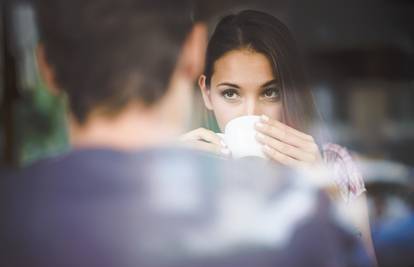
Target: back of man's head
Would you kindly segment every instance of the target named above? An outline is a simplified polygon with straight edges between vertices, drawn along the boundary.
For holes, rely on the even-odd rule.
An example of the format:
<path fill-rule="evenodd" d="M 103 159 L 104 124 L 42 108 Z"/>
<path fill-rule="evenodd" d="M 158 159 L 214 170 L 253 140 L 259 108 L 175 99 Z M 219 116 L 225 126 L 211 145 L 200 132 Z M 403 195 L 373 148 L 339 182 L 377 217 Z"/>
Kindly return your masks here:
<path fill-rule="evenodd" d="M 131 101 L 136 100 L 146 105 L 151 105 L 163 96 L 168 86 L 169 79 L 173 71 L 181 47 L 192 26 L 190 1 L 186 0 L 162 1 L 132 0 L 37 0 L 35 5 L 47 63 L 51 66 L 59 89 L 63 89 L 68 96 L 72 113 L 79 123 L 84 122 L 91 111 L 98 107 L 109 113 L 115 113 L 120 110 Z"/>

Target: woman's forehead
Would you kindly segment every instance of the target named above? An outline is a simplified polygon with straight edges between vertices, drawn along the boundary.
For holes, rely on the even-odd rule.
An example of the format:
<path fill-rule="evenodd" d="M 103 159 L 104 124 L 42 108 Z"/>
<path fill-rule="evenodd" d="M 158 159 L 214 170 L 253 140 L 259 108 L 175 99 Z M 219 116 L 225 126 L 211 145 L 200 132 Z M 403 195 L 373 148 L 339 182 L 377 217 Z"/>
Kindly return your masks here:
<path fill-rule="evenodd" d="M 242 49 L 240 50 L 233 50 L 225 54 L 216 61 L 214 65 L 214 71 L 212 77 L 212 84 L 215 85 L 224 82 L 236 84 L 242 87 L 258 87 L 276 78 L 274 77 L 272 67 L 269 61 L 265 55 L 251 50 Z"/>

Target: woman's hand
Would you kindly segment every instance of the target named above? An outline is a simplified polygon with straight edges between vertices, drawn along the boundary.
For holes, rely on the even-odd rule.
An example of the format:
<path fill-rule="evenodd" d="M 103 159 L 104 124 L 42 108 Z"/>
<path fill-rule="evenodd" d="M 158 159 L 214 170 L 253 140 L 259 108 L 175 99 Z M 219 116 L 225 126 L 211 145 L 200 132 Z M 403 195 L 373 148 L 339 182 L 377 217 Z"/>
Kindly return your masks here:
<path fill-rule="evenodd" d="M 316 164 L 321 162 L 322 158 L 319 149 L 312 136 L 308 135 L 290 127 L 278 121 L 273 120 L 266 116 L 262 116 L 261 121 L 256 124 L 256 129 L 258 132 L 256 139 L 263 145 L 263 151 L 269 158 L 282 164 L 294 167 L 305 167 Z"/>
<path fill-rule="evenodd" d="M 180 141 L 189 147 L 216 154 L 222 156 L 227 157 L 230 155 L 230 151 L 218 135 L 212 131 L 204 128 L 199 128 L 189 132 L 185 134 L 180 137 Z"/>

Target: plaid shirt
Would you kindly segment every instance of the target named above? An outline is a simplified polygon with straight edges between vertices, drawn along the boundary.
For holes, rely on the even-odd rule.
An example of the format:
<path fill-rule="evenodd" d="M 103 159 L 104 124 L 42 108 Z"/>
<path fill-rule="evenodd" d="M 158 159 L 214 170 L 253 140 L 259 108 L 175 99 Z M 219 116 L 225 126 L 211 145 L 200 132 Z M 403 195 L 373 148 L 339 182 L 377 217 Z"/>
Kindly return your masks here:
<path fill-rule="evenodd" d="M 323 146 L 322 152 L 324 160 L 327 165 L 332 169 L 333 173 L 333 177 L 344 200 L 347 202 L 354 199 L 366 190 L 363 179 L 361 173 L 358 169 L 347 149 L 336 144 L 328 143 Z"/>

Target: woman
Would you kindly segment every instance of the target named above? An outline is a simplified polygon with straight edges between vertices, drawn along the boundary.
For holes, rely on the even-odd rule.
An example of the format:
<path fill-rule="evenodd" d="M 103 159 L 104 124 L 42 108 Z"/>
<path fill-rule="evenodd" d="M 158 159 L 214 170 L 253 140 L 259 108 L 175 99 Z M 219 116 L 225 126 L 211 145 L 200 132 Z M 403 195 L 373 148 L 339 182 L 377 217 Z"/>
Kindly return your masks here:
<path fill-rule="evenodd" d="M 346 149 L 327 142 L 323 138 L 310 135 L 311 127 L 318 119 L 313 97 L 307 85 L 304 72 L 295 43 L 288 28 L 276 18 L 263 12 L 249 10 L 224 17 L 218 24 L 209 42 L 207 49 L 205 73 L 198 79 L 206 109 L 213 112 L 219 127 L 222 132 L 226 123 L 237 117 L 247 115 L 261 115 L 261 121 L 256 125 L 257 139 L 263 146 L 263 151 L 272 160 L 288 166 L 297 167 L 322 163 L 332 167 L 334 183 L 346 202 L 357 197 L 365 190 L 362 178 Z M 207 129 L 201 128 L 182 135 L 181 140 L 195 148 L 223 155 L 229 155 L 230 152 L 217 134 Z M 370 236 L 366 205 L 366 199 L 362 196 L 346 207 L 346 215 L 363 234 L 365 244 L 375 262 L 375 257 Z"/>
<path fill-rule="evenodd" d="M 306 83 L 304 71 L 297 51 L 295 42 L 286 26 L 276 18 L 263 12 L 248 10 L 235 15 L 226 16 L 218 24 L 209 42 L 207 49 L 205 74 L 200 77 L 199 83 L 206 108 L 213 112 L 221 131 L 229 120 L 245 115 L 261 115 L 261 122 L 256 125 L 257 139 L 263 146 L 263 150 L 270 159 L 285 165 L 296 167 L 324 163 L 332 165 L 334 172 L 334 180 L 342 196 L 347 200 L 355 198 L 365 190 L 363 180 L 352 161 L 346 149 L 310 135 L 311 127 L 317 120 L 317 114 L 312 95 Z M 181 139 L 196 148 L 227 156 L 230 153 L 218 136 L 211 130 L 201 128 L 183 135 Z"/>

